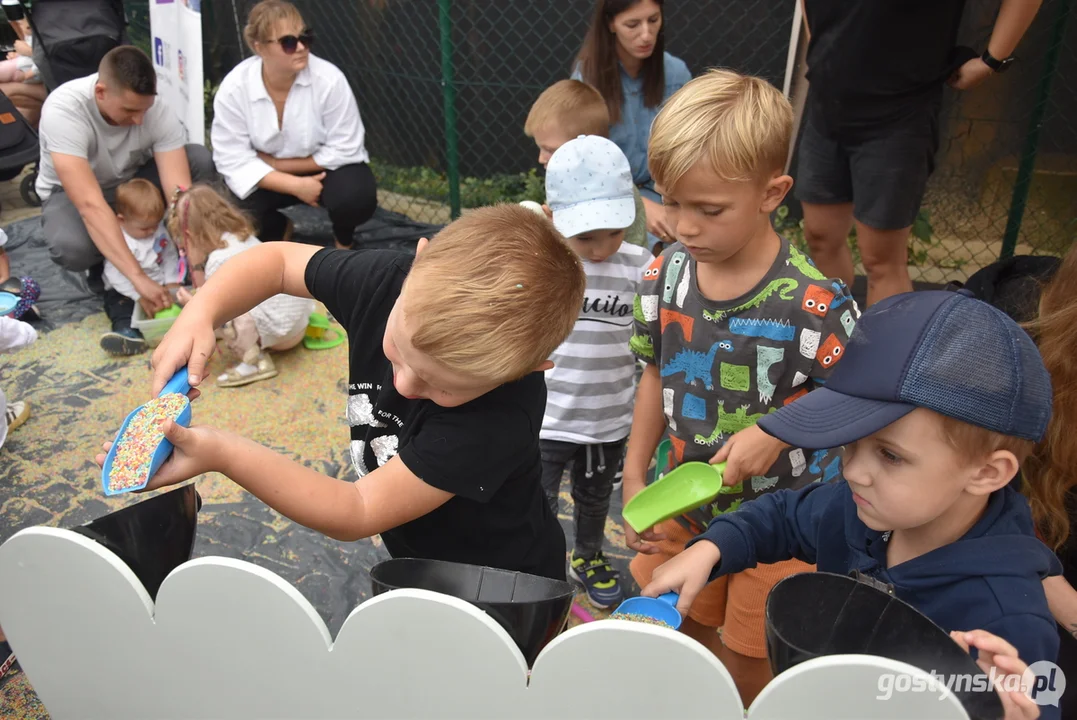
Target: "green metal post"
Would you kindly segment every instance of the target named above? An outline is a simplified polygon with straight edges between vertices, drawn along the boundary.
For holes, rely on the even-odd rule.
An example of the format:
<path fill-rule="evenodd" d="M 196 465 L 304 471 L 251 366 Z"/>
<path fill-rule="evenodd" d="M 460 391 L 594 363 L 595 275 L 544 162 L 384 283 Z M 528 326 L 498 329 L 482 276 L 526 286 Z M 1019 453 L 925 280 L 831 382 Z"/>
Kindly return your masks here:
<path fill-rule="evenodd" d="M 451 217 L 454 219 L 460 216 L 461 210 L 459 171 L 459 156 L 455 102 L 455 89 L 453 75 L 453 50 L 451 17 L 450 12 L 452 0 L 438 0 L 441 56 L 441 65 L 447 163 Z"/>
<path fill-rule="evenodd" d="M 1056 73 L 1071 0 L 1059 0 L 1053 35 L 1044 60 L 1044 69 L 1040 81 L 1036 101 L 1033 107 L 1029 127 L 1019 165 L 1011 200 L 1011 204 L 1004 236 L 1000 259 L 1011 257 L 1014 253 L 1018 237 L 1026 207 L 1036 160 L 1043 121 L 1049 99 L 1052 82 Z"/>

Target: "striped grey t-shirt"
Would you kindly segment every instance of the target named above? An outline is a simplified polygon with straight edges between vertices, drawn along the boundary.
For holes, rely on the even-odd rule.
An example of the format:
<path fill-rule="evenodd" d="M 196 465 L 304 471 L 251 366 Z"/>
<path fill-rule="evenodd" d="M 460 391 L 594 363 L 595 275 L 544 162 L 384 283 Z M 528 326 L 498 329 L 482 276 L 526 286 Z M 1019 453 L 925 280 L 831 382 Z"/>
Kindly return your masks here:
<path fill-rule="evenodd" d="M 633 300 L 642 272 L 654 258 L 645 248 L 623 242 L 619 250 L 605 261 L 596 264 L 582 259 L 587 279 L 584 303 L 572 332 L 550 357 L 555 366 L 545 373 L 547 388 L 547 405 L 540 435 L 542 439 L 584 444 L 611 442 L 626 438 L 629 433 L 633 408 L 635 360 L 628 344 L 633 332 Z"/>

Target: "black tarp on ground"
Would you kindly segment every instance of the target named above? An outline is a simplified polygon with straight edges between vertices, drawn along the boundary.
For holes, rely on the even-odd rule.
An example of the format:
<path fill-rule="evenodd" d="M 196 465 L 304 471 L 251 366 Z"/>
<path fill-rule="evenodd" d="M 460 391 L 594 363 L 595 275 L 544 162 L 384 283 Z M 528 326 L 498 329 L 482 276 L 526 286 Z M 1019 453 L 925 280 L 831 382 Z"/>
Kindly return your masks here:
<path fill-rule="evenodd" d="M 370 567 L 390 557 L 379 541 L 338 542 L 293 522 L 279 523 L 275 513 L 256 499 L 250 498 L 245 503 L 204 505 L 200 511 L 193 557 L 222 556 L 248 561 L 275 572 L 299 590 L 317 610 L 334 637 L 349 614 L 362 601 L 371 597 Z M 615 543 L 607 532 L 603 549 L 611 563 L 620 572 L 626 598 L 638 594 L 639 590 L 628 570 L 628 562 L 634 553 L 625 549 L 622 541 Z M 570 550 L 574 539 L 571 505 L 562 499 L 560 518 Z M 613 492 L 609 517 L 618 523 L 622 523 L 620 492 Z"/>
<path fill-rule="evenodd" d="M 204 506 L 200 515 L 195 556 L 216 555 L 246 559 L 277 572 L 303 591 L 335 633 L 353 607 L 369 594 L 369 567 L 386 556 L 379 544 L 371 542 L 339 543 L 292 522 L 282 522 L 269 508 L 249 495 L 243 502 Z M 69 273 L 53 263 L 46 248 L 39 216 L 7 225 L 8 249 L 14 276 L 31 275 L 43 289 L 38 305 L 45 319 L 37 325 L 39 330 L 51 330 L 102 311 L 102 300 L 88 290 L 84 273 Z M 440 227 L 413 222 L 405 216 L 379 209 L 374 218 L 359 228 L 356 238 L 357 248 L 387 248 L 413 252 L 417 239 L 434 235 Z M 126 363 L 96 367 L 76 381 L 82 385 L 53 388 L 51 393 L 34 395 L 42 418 L 57 408 L 56 395 L 73 396 L 72 403 L 80 404 L 79 393 L 94 392 L 92 385 L 109 382 L 109 369 L 124 367 Z M 315 208 L 299 207 L 286 211 L 296 223 L 295 239 L 318 245 L 330 245 L 332 236 L 327 212 Z M 33 503 L 15 503 L 0 518 L 0 540 L 21 527 L 52 522 L 47 512 L 35 512 Z M 58 520 L 60 526 L 69 527 L 108 513 L 108 506 L 91 500 Z M 46 484 L 40 495 L 60 505 L 76 490 L 66 483 Z M 5 453 L 56 453 L 54 445 L 36 440 L 31 445 L 5 447 Z M 47 374 L 52 364 L 47 356 L 31 375 L 39 379 Z M 346 468 L 332 460 L 322 469 L 332 475 L 346 474 Z M 9 376 L 3 378 L 22 393 L 30 390 Z M 43 432 L 40 423 L 28 425 L 31 434 Z M 10 480 L 0 473 L 6 491 L 14 490 Z"/>

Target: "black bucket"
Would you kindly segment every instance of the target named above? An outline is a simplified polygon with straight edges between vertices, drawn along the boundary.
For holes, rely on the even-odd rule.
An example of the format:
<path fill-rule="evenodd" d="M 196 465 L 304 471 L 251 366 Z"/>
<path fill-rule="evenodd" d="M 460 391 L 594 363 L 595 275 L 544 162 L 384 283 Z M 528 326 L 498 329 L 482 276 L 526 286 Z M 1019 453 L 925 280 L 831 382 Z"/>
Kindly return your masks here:
<path fill-rule="evenodd" d="M 972 658 L 939 627 L 909 604 L 891 595 L 848 576 L 819 572 L 792 575 L 776 584 L 766 600 L 766 633 L 769 662 L 774 676 L 806 660 L 821 656 L 840 654 L 866 654 L 897 660 L 947 678 L 957 675 L 977 676 L 983 672 Z M 993 689 L 978 692 L 954 686 L 953 691 L 973 720 L 999 720 L 1004 716 L 1001 701 Z"/>
<path fill-rule="evenodd" d="M 201 499 L 192 483 L 147 499 L 104 516 L 72 530 L 100 543 L 120 558 L 140 580 L 151 597 L 155 599 L 161 583 L 173 569 L 190 559 L 194 544 L 198 511 L 201 506 Z"/>
<path fill-rule="evenodd" d="M 543 647 L 559 634 L 564 627 L 576 591 L 570 583 L 524 573 L 437 560 L 400 558 L 377 563 L 370 572 L 374 595 L 400 588 L 423 589 L 457 597 L 473 604 L 486 612 L 506 630 L 521 650 L 530 667 Z"/>

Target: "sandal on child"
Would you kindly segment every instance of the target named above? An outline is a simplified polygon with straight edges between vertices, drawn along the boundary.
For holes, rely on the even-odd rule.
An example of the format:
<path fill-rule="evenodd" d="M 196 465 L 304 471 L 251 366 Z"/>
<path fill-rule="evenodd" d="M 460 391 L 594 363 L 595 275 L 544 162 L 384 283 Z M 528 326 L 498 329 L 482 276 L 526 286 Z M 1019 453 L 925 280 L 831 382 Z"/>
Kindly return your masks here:
<path fill-rule="evenodd" d="M 217 386 L 222 388 L 239 387 L 263 380 L 269 379 L 277 376 L 278 372 L 269 354 L 263 351 L 258 353 L 256 362 L 242 362 L 238 365 L 229 369 L 217 378 Z M 251 367 L 255 368 L 247 373 L 243 371 Z"/>
<path fill-rule="evenodd" d="M 16 429 L 26 422 L 30 415 L 30 407 L 28 402 L 22 401 L 14 401 L 7 404 L 5 415 L 8 433 Z"/>

